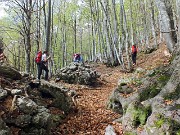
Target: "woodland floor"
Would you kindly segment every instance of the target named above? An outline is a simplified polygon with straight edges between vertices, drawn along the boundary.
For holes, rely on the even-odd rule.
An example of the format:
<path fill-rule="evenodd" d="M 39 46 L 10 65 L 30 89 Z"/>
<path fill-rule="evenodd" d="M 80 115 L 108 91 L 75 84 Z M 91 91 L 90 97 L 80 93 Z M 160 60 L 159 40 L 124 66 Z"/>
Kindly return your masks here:
<path fill-rule="evenodd" d="M 99 86 L 98 84 L 96 87 L 88 87 L 83 85 L 63 84 L 64 85 L 69 88 L 72 89 L 76 90 L 79 96 L 77 100 L 77 111 L 70 114 L 59 127 L 54 133 L 54 135 L 73 135 L 71 134 L 80 135 L 104 135 L 105 133 L 105 129 L 108 125 L 112 125 L 115 129 L 115 131 L 118 135 L 122 135 L 123 133 L 121 124 L 120 124 L 116 122 L 112 122 L 116 119 L 120 117 L 120 115 L 111 111 L 106 108 L 106 101 L 107 103 L 109 97 L 113 90 L 117 87 L 117 83 L 120 77 L 124 77 L 124 78 L 132 74 L 133 73 L 125 73 L 121 72 L 121 68 L 119 67 L 109 68 L 104 65 L 100 64 L 93 64 L 93 68 L 97 70 L 101 75 L 101 76 L 98 81 Z M 165 65 L 169 64 L 169 57 L 165 56 L 164 52 L 166 48 L 164 43 L 159 46 L 159 49 L 149 54 L 138 53 L 137 60 L 137 65 L 133 68 L 141 67 L 141 68 L 150 70 L 161 65 Z"/>

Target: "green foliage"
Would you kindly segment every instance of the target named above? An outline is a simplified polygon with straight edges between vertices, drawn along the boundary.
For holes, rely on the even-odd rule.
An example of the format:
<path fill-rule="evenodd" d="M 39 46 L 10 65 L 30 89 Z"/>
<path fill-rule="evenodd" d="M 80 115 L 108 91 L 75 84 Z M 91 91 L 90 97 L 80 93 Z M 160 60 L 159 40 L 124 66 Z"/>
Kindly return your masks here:
<path fill-rule="evenodd" d="M 83 57 L 90 60 L 92 53 L 92 49 L 97 51 L 94 53 L 99 53 L 103 54 L 107 53 L 107 44 L 106 37 L 104 33 L 104 24 L 103 24 L 105 16 L 103 11 L 104 9 L 99 0 L 91 0 L 93 1 L 84 0 L 82 1 L 83 5 L 79 5 L 77 0 L 72 0 L 70 1 L 63 1 L 55 2 L 53 9 L 53 21 L 52 19 L 53 28 L 51 32 L 52 39 L 51 46 L 52 46 L 51 50 L 53 53 L 53 68 L 57 69 L 61 67 L 64 59 L 66 59 L 68 65 L 72 60 L 72 56 L 74 52 L 75 26 L 75 18 L 77 24 L 76 28 L 77 46 L 77 52 L 81 52 L 83 55 Z M 25 63 L 25 54 L 24 50 L 25 46 L 22 38 L 25 31 L 21 31 L 24 25 L 22 19 L 22 15 L 23 10 L 20 10 L 20 7 L 16 5 L 17 6 L 15 6 L 9 9 L 9 18 L 4 18 L 3 21 L 0 21 L 0 25 L 7 26 L 13 28 L 7 33 L 3 33 L 4 41 L 8 46 L 10 42 L 15 41 L 23 45 L 20 56 L 20 60 L 21 62 L 20 66 L 24 67 Z M 138 0 L 131 0 L 132 3 L 130 5 L 130 0 L 126 0 L 124 3 L 127 25 L 128 32 L 130 32 L 131 24 L 135 34 L 144 32 L 143 19 L 146 16 L 142 12 L 142 7 L 145 6 L 147 11 L 146 14 L 149 14 L 149 9 L 148 7 L 149 3 L 145 5 Z M 36 36 L 37 22 L 40 18 L 40 30 L 41 34 L 40 41 L 41 48 L 45 43 L 45 20 L 43 9 L 41 9 L 41 17 L 37 18 L 38 11 L 34 10 L 37 12 L 32 12 L 32 19 L 31 26 L 32 24 L 31 35 L 31 42 L 32 46 L 31 53 L 31 61 L 33 61 L 33 54 L 37 51 Z M 113 10 L 112 1 L 108 0 L 108 15 L 109 19 L 108 26 L 108 35 L 110 42 L 113 42 L 114 30 L 114 25 Z M 117 28 L 118 39 L 121 39 L 123 35 L 121 34 L 123 33 L 121 28 L 124 24 L 120 23 L 122 18 L 120 16 L 121 13 L 119 1 L 116 1 L 116 6 Z M 19 55 L 17 52 L 19 45 L 16 45 L 9 51 L 13 52 L 15 51 L 16 55 L 10 56 L 13 62 L 17 54 Z M 67 54 L 66 58 L 63 57 L 63 47 L 66 46 Z M 46 3 L 45 6 L 46 14 L 48 11 L 48 3 Z M 31 66 L 32 72 L 34 69 L 34 65 Z M 81 41 L 81 31 L 83 30 L 82 37 Z M 13 64 L 18 63 L 17 59 Z M 101 35 L 99 34 L 99 30 L 103 34 Z M 93 42 L 97 45 L 92 46 Z M 91 26 L 92 26 L 93 24 L 94 31 Z M 95 33 L 92 34 L 92 30 Z M 118 46 L 116 50 L 119 50 Z M 138 84 L 142 84 L 139 81 Z M 81 48 L 81 43 L 82 45 L 82 51 Z M 36 7 L 36 5 L 33 6 Z M 157 16 L 157 14 L 154 15 Z"/>
<path fill-rule="evenodd" d="M 176 134 L 176 135 L 180 135 L 180 130 L 178 130 Z"/>
<path fill-rule="evenodd" d="M 133 114 L 134 116 L 134 126 L 137 127 L 140 125 L 144 125 L 146 122 L 147 118 L 150 114 L 151 112 L 151 108 L 149 107 L 145 108 L 147 107 L 142 106 L 138 106 L 135 110 Z"/>
<path fill-rule="evenodd" d="M 164 119 L 159 119 L 159 120 L 155 122 L 156 127 L 160 128 L 164 123 Z"/>

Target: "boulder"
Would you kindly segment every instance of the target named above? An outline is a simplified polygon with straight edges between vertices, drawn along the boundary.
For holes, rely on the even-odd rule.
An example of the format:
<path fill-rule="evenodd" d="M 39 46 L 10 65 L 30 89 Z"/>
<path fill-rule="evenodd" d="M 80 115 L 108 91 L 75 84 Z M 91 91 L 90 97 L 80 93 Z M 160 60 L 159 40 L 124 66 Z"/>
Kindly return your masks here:
<path fill-rule="evenodd" d="M 140 78 L 128 79 L 124 80 L 120 79 L 118 87 L 113 91 L 108 102 L 108 107 L 116 112 L 118 112 L 123 115 L 120 119 L 122 123 L 124 134 L 150 135 L 161 134 L 180 134 L 179 126 L 180 128 L 180 108 L 179 110 L 180 98 L 180 56 L 173 59 L 172 66 L 166 67 L 161 67 L 153 70 L 146 73 L 145 74 L 143 70 L 143 76 Z M 128 88 L 133 85 L 138 90 L 129 91 Z M 141 73 L 142 70 L 134 73 Z M 128 92 L 125 91 L 128 90 Z"/>
<path fill-rule="evenodd" d="M 8 94 L 7 91 L 1 88 L 0 89 L 0 100 L 4 99 Z"/>
<path fill-rule="evenodd" d="M 76 83 L 88 85 L 94 85 L 92 84 L 96 83 L 98 77 L 99 78 L 100 76 L 96 71 L 91 69 L 89 65 L 85 65 L 81 63 L 73 62 L 72 64 L 71 62 L 68 66 L 61 69 L 57 71 L 57 73 L 56 77 L 59 78 L 56 80 L 63 80 L 68 83 L 72 83 L 76 84 Z"/>
<path fill-rule="evenodd" d="M 13 80 L 20 80 L 22 77 L 20 73 L 15 69 L 9 66 L 5 65 L 0 65 L 0 76 L 4 76 L 5 78 L 9 78 Z"/>
<path fill-rule="evenodd" d="M 51 98 L 52 102 L 50 105 L 51 107 L 55 107 L 58 108 L 63 111 L 68 113 L 72 108 L 73 104 L 72 99 L 70 96 L 68 96 L 69 89 L 66 88 L 62 86 L 61 87 L 55 84 L 50 83 L 46 81 L 43 81 L 42 79 L 41 84 L 38 89 L 38 90 L 45 99 L 47 97 Z"/>
<path fill-rule="evenodd" d="M 17 106 L 17 108 L 21 113 L 17 115 L 17 113 L 4 114 L 6 115 L 2 117 L 7 124 L 15 125 L 17 127 L 21 128 L 21 134 L 32 134 L 39 133 L 42 135 L 46 135 L 51 133 L 50 129 L 53 128 L 51 115 L 49 110 L 43 106 L 38 106 L 35 102 L 28 98 L 26 97 L 20 96 L 16 99 L 15 103 Z M 42 130 L 43 132 L 43 133 L 41 132 Z M 33 130 L 28 130 L 31 129 Z M 15 111 L 17 111 L 16 109 Z"/>

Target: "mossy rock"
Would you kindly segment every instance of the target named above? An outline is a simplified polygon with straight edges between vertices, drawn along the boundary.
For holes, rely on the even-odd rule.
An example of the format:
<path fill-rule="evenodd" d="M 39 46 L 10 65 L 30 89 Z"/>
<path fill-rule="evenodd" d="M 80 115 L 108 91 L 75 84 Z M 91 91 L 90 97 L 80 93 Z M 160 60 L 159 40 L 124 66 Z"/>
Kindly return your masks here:
<path fill-rule="evenodd" d="M 175 134 L 176 135 L 180 130 L 180 124 L 175 121 L 168 118 L 166 118 L 161 115 L 160 115 L 158 120 L 156 122 L 155 120 L 155 125 L 158 129 L 159 128 L 163 127 L 164 124 L 169 125 L 169 131 L 167 131 L 171 133 L 169 134 Z"/>
<path fill-rule="evenodd" d="M 134 112 L 134 126 L 137 127 L 140 125 L 144 125 L 146 122 L 147 118 L 151 112 L 151 110 L 148 106 L 148 108 L 145 108 L 144 106 L 138 105 L 140 106 L 137 106 L 136 110 Z"/>
<path fill-rule="evenodd" d="M 133 91 L 133 89 L 127 85 L 122 85 L 124 86 L 119 86 L 117 90 L 119 93 L 128 94 L 132 93 Z"/>
<path fill-rule="evenodd" d="M 165 100 L 169 100 L 174 99 L 174 100 L 179 98 L 180 96 L 180 85 L 178 85 L 178 86 L 175 90 L 174 92 L 170 93 L 169 93 L 166 95 L 164 97 Z"/>
<path fill-rule="evenodd" d="M 170 75 L 166 74 L 165 75 L 161 75 L 158 79 L 158 82 L 162 84 L 163 87 L 166 83 L 167 83 L 170 78 Z"/>
<path fill-rule="evenodd" d="M 170 75 L 169 75 L 163 71 L 164 72 L 160 72 L 153 78 L 157 80 L 153 83 L 153 85 L 149 87 L 140 93 L 140 101 L 144 101 L 146 100 L 154 97 L 161 91 L 162 87 L 164 87 L 170 78 Z"/>
<path fill-rule="evenodd" d="M 140 94 L 140 101 L 144 101 L 151 98 L 155 97 L 161 90 L 161 88 L 159 88 L 158 89 L 157 84 L 155 84 L 151 86 L 145 90 L 143 90 Z"/>
<path fill-rule="evenodd" d="M 149 117 L 152 112 L 151 108 L 150 107 L 146 107 L 141 104 L 140 102 L 136 101 L 132 103 L 128 106 L 128 107 L 126 111 L 126 113 L 123 118 L 124 118 L 123 121 L 123 130 L 126 132 L 135 133 L 130 131 L 132 131 L 136 129 L 137 127 L 145 125 L 146 123 L 147 118 Z"/>
<path fill-rule="evenodd" d="M 159 113 L 155 114 L 155 113 L 153 114 L 152 114 L 148 120 L 147 124 L 144 127 L 144 132 L 146 132 L 148 134 L 156 134 L 154 135 L 158 134 L 159 135 L 159 134 L 166 135 L 164 134 L 174 135 L 178 135 L 179 131 L 180 124 L 173 120 L 169 118 L 165 117 L 161 114 L 157 114 Z"/>

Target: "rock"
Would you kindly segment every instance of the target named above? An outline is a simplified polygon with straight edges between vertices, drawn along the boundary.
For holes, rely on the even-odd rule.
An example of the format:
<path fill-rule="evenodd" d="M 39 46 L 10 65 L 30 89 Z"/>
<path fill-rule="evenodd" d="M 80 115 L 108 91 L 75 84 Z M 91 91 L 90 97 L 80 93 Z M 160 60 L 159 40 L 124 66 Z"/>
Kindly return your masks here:
<path fill-rule="evenodd" d="M 32 117 L 32 123 L 35 127 L 42 128 L 46 128 L 50 126 L 47 126 L 51 124 L 51 122 L 52 118 L 51 120 L 51 114 L 47 111 L 43 111 L 36 114 L 36 115 Z"/>
<path fill-rule="evenodd" d="M 28 127 L 24 129 L 25 130 L 20 131 L 20 135 L 50 135 L 46 130 L 42 128 L 40 129 L 34 128 L 36 127 L 32 127 L 30 128 Z"/>
<path fill-rule="evenodd" d="M 1 100 L 7 97 L 8 94 L 6 90 L 3 90 L 1 87 L 0 89 L 0 100 Z"/>
<path fill-rule="evenodd" d="M 125 94 L 129 94 L 133 92 L 134 90 L 130 87 L 126 85 L 122 86 L 121 85 L 118 89 L 119 92 Z"/>
<path fill-rule="evenodd" d="M 10 130 L 10 129 L 2 119 L 0 116 L 0 135 L 12 135 L 11 131 Z"/>
<path fill-rule="evenodd" d="M 132 78 L 120 78 L 118 81 L 118 86 L 121 86 L 126 85 L 132 82 Z"/>
<path fill-rule="evenodd" d="M 39 93 L 40 92 L 42 93 L 40 94 L 48 97 L 51 97 L 52 100 L 51 107 L 56 107 L 63 111 L 68 112 L 71 108 L 73 105 L 73 104 L 72 100 L 70 96 L 68 96 L 68 93 L 69 89 L 62 87 L 60 87 L 54 84 L 48 83 L 50 82 L 44 81 L 42 79 L 41 84 L 38 89 Z"/>
<path fill-rule="evenodd" d="M 135 72 L 136 73 L 141 73 L 145 72 L 145 69 L 138 67 Z"/>
<path fill-rule="evenodd" d="M 116 135 L 116 134 L 113 127 L 110 125 L 109 124 L 107 128 L 106 126 L 105 133 L 105 135 Z"/>
<path fill-rule="evenodd" d="M 21 77 L 28 77 L 31 76 L 27 73 L 23 72 L 19 73 L 23 76 Z"/>
<path fill-rule="evenodd" d="M 147 70 L 146 74 L 145 75 L 145 76 L 149 76 L 150 77 L 155 75 L 156 74 L 155 70 Z"/>
<path fill-rule="evenodd" d="M 130 104 L 129 105 L 126 111 L 126 112 L 123 117 L 123 121 L 122 123 L 123 127 L 123 131 L 126 132 L 132 132 L 136 133 L 136 128 L 140 126 L 140 125 L 144 125 L 146 123 L 146 119 L 147 119 L 151 111 L 151 109 L 149 108 L 144 107 L 142 104 L 137 101 L 135 101 Z"/>
<path fill-rule="evenodd" d="M 163 117 L 164 116 L 158 113 L 153 113 L 148 119 L 145 126 L 144 125 L 144 129 L 142 133 L 140 134 L 143 135 L 153 135 L 158 134 L 156 135 L 161 134 L 170 134 L 168 135 L 174 134 L 178 134 L 179 130 L 178 132 L 178 128 L 180 127 L 180 124 L 176 123 L 175 121 L 171 121 L 170 119 Z"/>
<path fill-rule="evenodd" d="M 141 83 L 137 91 L 133 91 L 128 97 L 124 96 L 123 95 L 127 88 L 128 90 L 128 86 L 135 85 L 134 81 L 136 80 L 136 75 L 127 79 L 120 79 L 119 86 L 115 89 L 111 95 L 108 103 L 108 107 L 114 110 L 115 108 L 123 112 L 120 114 L 124 115 L 121 118 L 122 122 L 123 130 L 125 134 L 149 135 L 164 134 L 179 134 L 180 120 L 180 113 L 179 109 L 180 99 L 180 90 L 179 92 L 180 86 L 180 57 L 176 57 L 172 62 L 172 66 L 168 67 L 161 67 L 151 71 L 145 74 L 143 73 L 139 80 Z M 115 104 L 117 103 L 122 107 L 116 108 Z M 139 128 L 144 130 L 140 133 Z M 133 81 L 127 81 L 131 79 Z"/>
<path fill-rule="evenodd" d="M 4 78 L 9 78 L 15 80 L 20 80 L 22 77 L 20 73 L 15 69 L 9 66 L 4 65 L 0 65 L 0 75 L 6 77 Z"/>
<path fill-rule="evenodd" d="M 5 116 L 5 121 L 10 124 L 15 125 L 18 127 L 20 127 L 22 131 L 21 130 L 21 134 L 29 134 L 29 135 L 33 134 L 35 135 L 36 133 L 38 134 L 49 135 L 50 133 L 50 129 L 53 127 L 52 122 L 52 117 L 49 110 L 43 106 L 38 106 L 35 102 L 30 99 L 26 97 L 19 96 L 16 101 L 16 104 L 18 108 L 21 113 L 17 117 L 15 113 L 13 117 L 13 112 L 12 114 L 9 118 L 8 116 L 11 114 L 7 114 L 6 118 Z M 33 130 L 28 130 L 31 129 Z"/>
<path fill-rule="evenodd" d="M 24 127 L 28 126 L 31 122 L 32 117 L 29 115 L 18 115 L 15 121 L 15 125 L 19 127 Z"/>
<path fill-rule="evenodd" d="M 101 77 L 100 76 L 96 71 L 91 69 L 89 65 L 85 65 L 81 63 L 73 62 L 74 63 L 70 63 L 67 67 L 61 68 L 63 69 L 58 70 L 56 77 L 57 77 L 59 82 L 59 80 L 63 80 L 68 83 L 72 83 L 76 84 L 76 83 L 88 85 L 94 85 L 92 84 L 96 83 L 97 78 Z"/>
<path fill-rule="evenodd" d="M 39 112 L 37 110 L 38 106 L 35 102 L 30 99 L 26 97 L 24 97 L 20 96 L 22 97 L 17 98 L 17 104 L 16 102 L 18 109 L 19 107 L 20 111 L 26 114 L 33 114 Z"/>
<path fill-rule="evenodd" d="M 17 89 L 13 89 L 12 91 L 11 89 L 11 94 L 14 95 L 21 95 L 22 94 L 22 90 Z"/>

